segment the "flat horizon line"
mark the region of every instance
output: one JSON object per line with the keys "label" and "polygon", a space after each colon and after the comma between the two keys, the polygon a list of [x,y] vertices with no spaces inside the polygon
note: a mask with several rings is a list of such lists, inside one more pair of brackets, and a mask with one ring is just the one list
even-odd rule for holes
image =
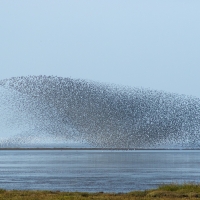
{"label": "flat horizon line", "polygon": [[153,150],[157,151],[162,150],[175,150],[179,151],[184,150],[200,150],[200,148],[193,149],[187,148],[175,148],[171,149],[167,148],[154,148],[156,149],[152,148],[93,148],[95,147],[89,148],[73,148],[67,147],[63,148],[57,147],[43,147],[45,148],[37,147],[21,147],[23,148],[18,147],[8,148],[3,147],[1,148],[0,146],[0,150],[117,150],[121,151],[120,150],[132,151],[136,150],[134,151],[141,150]]}

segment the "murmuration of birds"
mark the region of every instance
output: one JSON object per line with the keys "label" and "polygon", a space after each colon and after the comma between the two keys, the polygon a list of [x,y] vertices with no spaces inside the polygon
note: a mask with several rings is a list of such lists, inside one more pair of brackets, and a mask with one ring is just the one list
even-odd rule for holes
{"label": "murmuration of birds", "polygon": [[200,99],[194,97],[141,88],[134,88],[78,79],[65,78],[53,76],[29,76],[25,77],[15,77],[0,81],[0,110],[1,114],[0,121],[1,128],[0,135],[14,130],[16,135],[7,141],[7,145],[18,143],[29,140],[37,140],[36,138],[47,135],[53,138],[60,138],[64,141],[74,141],[82,143],[87,143],[93,147],[108,148],[143,148],[147,149],[152,148],[187,148],[192,149],[200,147]]}

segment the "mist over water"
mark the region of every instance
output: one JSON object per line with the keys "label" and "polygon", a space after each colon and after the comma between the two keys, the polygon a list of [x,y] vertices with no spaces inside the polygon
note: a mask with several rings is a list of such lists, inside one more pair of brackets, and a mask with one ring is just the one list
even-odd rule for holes
{"label": "mist over water", "polygon": [[15,145],[21,146],[27,143],[38,143],[50,140],[54,141],[86,143],[93,147],[126,148],[187,148],[191,149],[195,148],[199,148],[200,130],[200,101],[198,98],[147,89],[133,88],[78,79],[65,78],[50,76],[30,76],[26,77],[16,77],[0,81],[0,107],[1,147],[11,147]]}

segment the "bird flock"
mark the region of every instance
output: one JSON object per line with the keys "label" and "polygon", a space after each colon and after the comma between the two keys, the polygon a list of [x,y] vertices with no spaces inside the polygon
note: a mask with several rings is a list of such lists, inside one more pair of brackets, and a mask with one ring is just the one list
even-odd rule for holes
{"label": "bird flock", "polygon": [[8,146],[16,143],[20,144],[24,141],[44,138],[43,136],[47,135],[53,138],[59,138],[63,141],[74,141],[82,143],[87,143],[93,147],[108,148],[143,148],[147,149],[151,148],[188,148],[190,149],[199,148],[200,144],[200,99],[194,97],[141,88],[134,88],[77,79],[65,78],[53,76],[29,76],[25,77],[15,77],[8,79],[0,80],[0,124],[1,126],[0,135],[14,131],[16,135],[7,140],[3,140],[2,145],[6,143]]}

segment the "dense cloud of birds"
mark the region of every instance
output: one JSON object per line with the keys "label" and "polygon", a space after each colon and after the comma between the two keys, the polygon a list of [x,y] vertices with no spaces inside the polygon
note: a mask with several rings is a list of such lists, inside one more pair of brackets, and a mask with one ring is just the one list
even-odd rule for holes
{"label": "dense cloud of birds", "polygon": [[[11,130],[15,130],[18,136],[25,134],[31,140],[35,137],[46,134],[62,138],[62,140],[67,141],[72,140],[80,142],[86,142],[94,147],[111,148],[172,148],[176,147],[187,148],[198,148],[200,145],[199,141],[200,137],[200,99],[193,97],[140,88],[133,88],[78,79],[64,78],[52,76],[29,76],[25,77],[16,77],[0,81],[1,92],[0,97],[1,127],[0,135],[6,129]],[[13,137],[13,140],[23,140],[23,137]]]}

